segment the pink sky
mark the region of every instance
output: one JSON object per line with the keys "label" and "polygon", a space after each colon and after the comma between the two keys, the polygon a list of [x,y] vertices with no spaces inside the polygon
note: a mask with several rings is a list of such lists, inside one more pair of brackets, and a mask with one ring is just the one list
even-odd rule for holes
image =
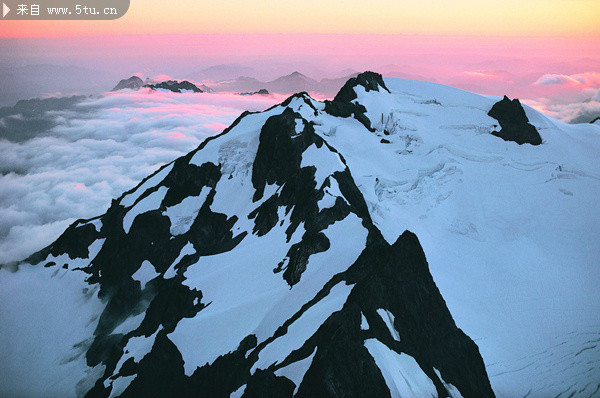
{"label": "pink sky", "polygon": [[161,74],[182,78],[194,71],[216,64],[235,63],[252,66],[257,72],[257,78],[270,79],[296,70],[315,78],[339,76],[342,70],[374,70],[386,75],[430,80],[485,94],[502,95],[525,98],[540,109],[549,110],[546,106],[585,101],[595,97],[600,86],[596,77],[600,70],[600,3],[596,0],[508,0],[501,2],[466,0],[443,1],[375,0],[368,3],[358,0],[332,1],[274,2],[270,0],[224,0],[217,2],[182,0],[174,8],[158,2],[134,1],[124,18],[113,21],[0,21],[0,65],[56,64],[81,66],[98,70],[108,70],[120,78],[136,73],[154,76]]}
{"label": "pink sky", "polygon": [[519,96],[532,99],[562,94],[579,94],[583,89],[598,88],[598,79],[588,78],[579,81],[574,78],[550,81],[538,81],[545,75],[592,76],[600,71],[600,41],[595,36],[571,38],[563,37],[399,35],[299,34],[278,35],[270,34],[241,35],[237,34],[200,34],[194,35],[119,35],[46,38],[0,39],[0,50],[8,56],[3,61],[21,64],[36,64],[45,63],[75,65],[99,69],[109,69],[121,77],[138,72],[153,76],[163,73],[178,78],[207,66],[223,63],[238,63],[250,65],[259,71],[259,78],[268,79],[297,70],[316,78],[335,76],[345,69],[361,70],[372,69],[391,76],[406,76],[435,81],[486,94]]}

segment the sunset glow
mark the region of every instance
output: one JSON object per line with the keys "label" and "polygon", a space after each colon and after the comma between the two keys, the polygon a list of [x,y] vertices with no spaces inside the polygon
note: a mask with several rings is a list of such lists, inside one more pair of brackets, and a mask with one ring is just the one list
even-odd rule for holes
{"label": "sunset glow", "polygon": [[360,0],[328,1],[309,0],[300,2],[284,2],[268,0],[248,1],[243,0],[205,1],[181,0],[171,6],[162,2],[150,1],[133,1],[127,13],[123,18],[113,21],[3,21],[0,25],[0,37],[46,37],[119,34],[212,33],[358,33],[455,35],[548,36],[566,35],[573,36],[598,36],[600,32],[600,3],[593,0],[545,0],[486,2],[471,0],[444,1],[440,0],[404,1],[373,0],[368,3]]}
{"label": "sunset glow", "polygon": [[598,79],[589,77],[600,72],[600,24],[596,21],[600,15],[600,2],[592,0],[511,0],[496,2],[468,0],[374,1],[344,0],[291,2],[228,0],[214,2],[182,0],[172,6],[158,1],[132,1],[129,10],[123,18],[110,21],[0,21],[0,50],[7,65],[71,65],[95,70],[111,68],[115,80],[134,73],[159,79],[184,78],[193,71],[215,65],[235,63],[252,66],[258,75],[252,77],[267,80],[297,71],[316,79],[340,75],[341,71],[375,70],[387,76],[432,81],[484,94],[509,95],[528,100],[531,105],[546,111],[545,103],[584,101],[592,97],[600,87]]}

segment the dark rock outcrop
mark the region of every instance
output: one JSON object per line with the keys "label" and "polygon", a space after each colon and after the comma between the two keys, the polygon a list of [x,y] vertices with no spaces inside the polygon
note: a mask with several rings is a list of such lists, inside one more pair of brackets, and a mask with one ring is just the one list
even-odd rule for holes
{"label": "dark rock outcrop", "polygon": [[[252,170],[252,182],[255,189],[254,201],[263,198],[265,186],[275,184],[282,186],[281,190],[266,200],[249,215],[255,220],[254,232],[261,236],[269,232],[279,221],[277,212],[279,207],[291,209],[291,224],[286,231],[288,239],[302,222],[306,230],[301,241],[291,246],[285,258],[279,263],[274,272],[284,271],[283,278],[292,286],[299,281],[310,256],[328,249],[330,245],[328,238],[321,232],[331,224],[346,217],[350,211],[348,204],[344,200],[337,201],[332,207],[319,212],[317,203],[324,195],[324,191],[317,186],[315,179],[315,166],[301,167],[302,154],[309,146],[313,145],[326,151],[330,151],[332,156],[339,156],[332,148],[328,148],[322,138],[314,132],[313,125],[288,108],[280,115],[269,118],[260,132],[260,142]],[[343,185],[341,181],[349,177],[346,171],[335,176],[338,184]],[[297,121],[302,123],[304,127],[300,133],[296,129]]]}
{"label": "dark rock outcrop", "polygon": [[344,102],[349,103],[358,97],[354,89],[356,86],[363,86],[366,92],[373,91],[378,91],[382,88],[389,93],[390,92],[385,83],[381,74],[369,71],[359,74],[355,77],[348,80],[335,97],[333,101],[338,102]]}
{"label": "dark rock outcrop", "polygon": [[542,143],[541,137],[535,127],[531,125],[519,100],[515,99],[511,101],[506,95],[502,100],[494,104],[488,115],[498,121],[501,127],[499,132],[494,131],[492,134],[507,141],[514,141],[520,145],[525,144],[538,145]]}
{"label": "dark rock outcrop", "polygon": [[268,90],[264,89],[260,89],[260,90],[252,92],[244,92],[239,94],[245,96],[256,95],[268,95],[270,94]]}
{"label": "dark rock outcrop", "polygon": [[[444,382],[456,386],[464,397],[494,397],[478,347],[455,324],[430,274],[423,250],[415,235],[407,231],[391,246],[374,230],[369,243],[356,262],[340,278],[354,286],[342,310],[331,315],[312,338],[297,352],[298,356],[316,349],[315,357],[300,386],[297,397],[327,396],[338,397],[389,396],[389,391],[373,359],[363,344],[367,340],[375,338],[396,354],[405,353],[413,357],[423,371],[433,382],[440,397],[448,395],[447,389],[434,370],[439,370]],[[400,337],[399,341],[393,338],[377,310],[385,309],[394,316],[393,325]],[[369,326],[366,331],[361,328],[361,315],[366,317]],[[283,362],[280,366],[274,366],[273,371],[287,363]]]}
{"label": "dark rock outcrop", "polygon": [[354,87],[363,86],[366,92],[373,91],[379,91],[381,88],[389,93],[382,76],[377,73],[367,71],[349,79],[336,95],[332,101],[325,101],[325,111],[333,116],[346,117],[352,116],[364,125],[369,131],[374,131],[371,125],[371,121],[365,116],[366,108],[362,105],[352,102],[358,98]]}
{"label": "dark rock outcrop", "polygon": [[173,80],[169,80],[160,83],[147,85],[145,86],[154,90],[161,89],[165,89],[177,93],[181,93],[182,90],[191,91],[195,93],[202,93],[202,90],[192,83],[186,80],[180,82]]}

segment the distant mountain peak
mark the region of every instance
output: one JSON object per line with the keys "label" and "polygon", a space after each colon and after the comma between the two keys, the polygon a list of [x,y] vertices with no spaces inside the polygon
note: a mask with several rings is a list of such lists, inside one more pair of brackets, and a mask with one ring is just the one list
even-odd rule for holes
{"label": "distant mountain peak", "polygon": [[119,81],[119,83],[110,91],[116,91],[120,90],[125,89],[137,90],[143,86],[144,86],[144,81],[139,77],[134,75],[127,79],[123,79]]}
{"label": "distant mountain peak", "polygon": [[292,73],[291,74],[280,77],[272,82],[283,81],[290,81],[294,82],[299,81],[304,83],[305,82],[316,82],[314,79],[310,78],[303,74],[299,72],[296,71]]}
{"label": "distant mountain peak", "polygon": [[251,92],[244,92],[238,94],[245,96],[258,95],[268,95],[270,94],[268,90],[264,89],[259,89],[259,90]]}
{"label": "distant mountain peak", "polygon": [[206,80],[214,82],[234,80],[239,76],[254,76],[256,72],[253,68],[241,65],[236,63],[226,64],[214,65],[194,72],[187,76],[187,78],[193,81],[206,81]]}
{"label": "distant mountain peak", "polygon": [[247,76],[240,76],[235,79],[235,80],[242,81],[248,81],[255,82],[259,82],[256,78]]}
{"label": "distant mountain peak", "polygon": [[191,92],[198,93],[204,92],[198,87],[194,84],[186,80],[180,81],[172,80],[168,80],[163,82],[154,84],[147,85],[145,86],[155,90],[166,90],[177,93]]}

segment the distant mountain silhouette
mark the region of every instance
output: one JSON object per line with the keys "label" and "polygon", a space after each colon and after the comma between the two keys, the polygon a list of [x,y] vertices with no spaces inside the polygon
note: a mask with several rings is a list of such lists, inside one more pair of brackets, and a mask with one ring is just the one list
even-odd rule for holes
{"label": "distant mountain silhouette", "polygon": [[179,82],[175,80],[170,80],[155,84],[145,85],[154,90],[168,90],[177,93],[191,92],[198,93],[202,93],[202,90],[192,83],[186,80]]}
{"label": "distant mountain silhouette", "polygon": [[0,92],[0,106],[12,106],[19,100],[29,98],[47,96],[51,93],[58,96],[77,95],[86,95],[104,92],[119,77],[113,73],[74,66],[46,64],[0,67],[0,74],[2,81]]}
{"label": "distant mountain silhouette", "polygon": [[355,75],[346,76],[341,78],[331,79],[324,78],[318,81],[297,71],[292,73],[267,82],[263,82],[251,77],[241,76],[233,80],[219,82],[211,87],[216,91],[241,92],[243,93],[256,92],[261,89],[265,89],[270,93],[288,94],[298,92],[316,92],[323,95],[333,97],[344,84],[347,80]]}
{"label": "distant mountain silhouette", "polygon": [[140,77],[136,76],[132,76],[129,78],[120,80],[119,83],[110,91],[116,91],[124,89],[128,89],[137,90],[143,86],[144,82]]}
{"label": "distant mountain silhouette", "polygon": [[253,68],[244,66],[237,64],[221,64],[202,69],[194,72],[186,76],[187,79],[200,82],[206,80],[210,80],[215,82],[235,79],[240,76],[251,76],[255,75],[255,71]]}
{"label": "distant mountain silhouette", "polygon": [[264,89],[260,89],[260,90],[253,92],[244,92],[239,94],[242,95],[246,95],[244,96],[251,95],[268,95],[270,94],[268,90]]}
{"label": "distant mountain silhouette", "polygon": [[[27,100],[20,100],[12,107],[4,107],[0,108],[0,139],[3,139],[14,142],[23,142],[45,133],[57,124],[55,117],[46,113],[51,112],[63,111],[71,109],[77,104],[86,99],[86,96],[72,96],[70,97],[54,97],[43,99],[36,98]],[[89,110],[91,108],[81,108],[80,111]]]}

